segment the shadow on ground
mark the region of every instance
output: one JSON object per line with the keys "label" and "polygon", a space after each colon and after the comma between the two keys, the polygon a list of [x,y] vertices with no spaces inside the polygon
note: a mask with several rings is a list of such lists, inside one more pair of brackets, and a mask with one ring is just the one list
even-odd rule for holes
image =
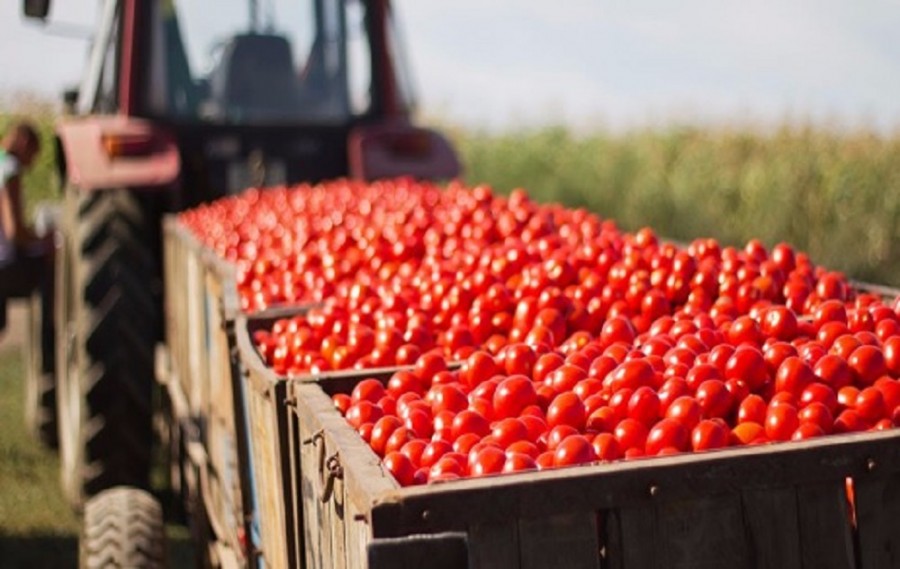
{"label": "shadow on ground", "polygon": [[[0,533],[0,565],[5,569],[64,569],[78,567],[78,542],[76,536],[60,535],[13,535]],[[169,561],[168,566],[175,569],[186,569],[194,566],[192,547],[186,532],[177,530],[173,532],[170,526],[167,538],[167,546]]]}

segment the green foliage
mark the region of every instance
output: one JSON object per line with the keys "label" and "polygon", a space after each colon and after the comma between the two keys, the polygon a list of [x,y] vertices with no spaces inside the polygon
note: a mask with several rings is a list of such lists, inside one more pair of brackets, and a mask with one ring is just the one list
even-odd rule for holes
{"label": "green foliage", "polygon": [[766,134],[744,130],[680,128],[612,134],[600,131],[580,138],[560,127],[499,134],[458,131],[453,132],[470,183],[489,183],[501,192],[524,186],[536,199],[583,206],[632,230],[648,225],[665,237],[685,241],[704,236],[716,237],[726,244],[740,245],[755,236],[770,246],[783,240],[810,253],[814,261],[841,270],[858,279],[900,285],[900,136],[885,137],[866,132],[834,132],[817,127],[785,127]]}

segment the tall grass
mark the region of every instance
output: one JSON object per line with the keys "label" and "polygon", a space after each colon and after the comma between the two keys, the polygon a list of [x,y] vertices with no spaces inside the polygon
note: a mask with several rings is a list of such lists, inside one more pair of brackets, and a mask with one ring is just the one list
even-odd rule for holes
{"label": "tall grass", "polygon": [[[900,286],[900,133],[889,137],[864,131],[842,132],[819,127],[790,125],[765,133],[745,129],[680,127],[615,134],[599,131],[581,137],[559,127],[496,134],[448,128],[460,152],[469,183],[487,183],[504,192],[522,186],[538,199],[588,208],[630,230],[649,225],[662,235],[684,241],[701,236],[713,236],[728,244],[739,245],[756,236],[770,246],[784,240],[810,253],[816,262],[844,271],[855,278]],[[38,126],[44,145],[37,163],[25,179],[28,205],[59,196],[52,138],[54,114],[50,105],[37,101],[17,105],[15,114],[0,110],[0,134],[15,117],[27,116]]]}
{"label": "tall grass", "polygon": [[461,153],[468,181],[488,183],[503,191],[523,186],[539,199],[589,208],[604,217],[615,218],[623,228],[653,227],[659,234],[682,241],[706,235],[737,246],[756,236],[771,245],[783,240],[809,252],[816,262],[847,272],[851,277],[900,285],[900,136],[879,136],[869,132],[837,132],[809,126],[788,126],[766,133],[743,130],[681,128],[613,134],[601,132],[579,137],[560,127],[501,134],[456,131],[452,134]]}

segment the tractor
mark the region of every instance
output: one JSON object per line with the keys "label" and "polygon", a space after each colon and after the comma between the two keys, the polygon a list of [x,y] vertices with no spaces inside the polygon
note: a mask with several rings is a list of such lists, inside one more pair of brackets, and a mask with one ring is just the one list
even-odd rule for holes
{"label": "tractor", "polygon": [[[460,167],[452,146],[441,134],[411,124],[415,101],[394,9],[388,0],[249,0],[243,3],[194,0],[103,0],[80,88],[67,94],[68,112],[55,127],[55,150],[62,195],[56,226],[56,248],[51,298],[30,303],[27,414],[34,430],[48,443],[59,443],[62,485],[69,503],[79,511],[90,497],[116,486],[149,489],[160,416],[154,377],[154,348],[165,336],[160,226],[163,215],[251,187],[274,186],[344,177],[371,179],[404,175],[433,179],[455,178]],[[46,22],[50,9],[50,0],[23,0],[24,16]],[[136,507],[140,499],[119,498],[120,507]]]}

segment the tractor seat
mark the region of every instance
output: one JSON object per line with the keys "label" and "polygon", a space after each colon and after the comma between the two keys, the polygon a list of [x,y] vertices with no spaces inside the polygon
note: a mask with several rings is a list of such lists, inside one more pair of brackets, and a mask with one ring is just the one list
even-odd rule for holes
{"label": "tractor seat", "polygon": [[291,46],[287,38],[279,35],[259,34],[244,34],[233,37],[226,46],[221,59],[211,79],[211,91],[215,106],[226,116],[242,119],[279,118],[295,112],[298,105],[298,87]]}

